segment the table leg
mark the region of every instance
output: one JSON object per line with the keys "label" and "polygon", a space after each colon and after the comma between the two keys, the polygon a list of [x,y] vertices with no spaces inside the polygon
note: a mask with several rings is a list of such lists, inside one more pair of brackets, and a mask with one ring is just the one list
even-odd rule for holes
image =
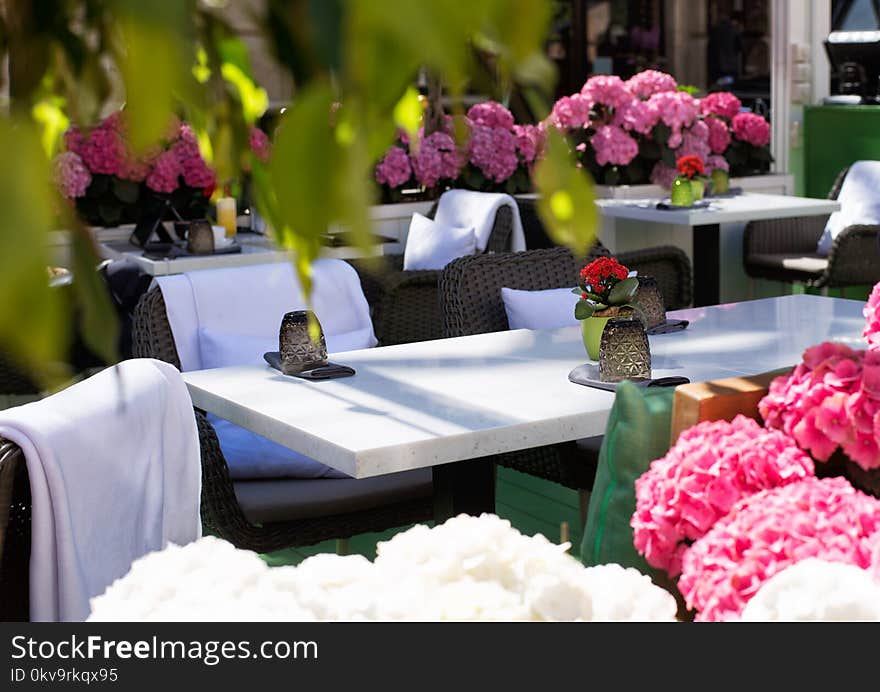
{"label": "table leg", "polygon": [[433,466],[434,512],[435,523],[440,523],[461,513],[477,516],[484,512],[495,513],[495,465],[493,457],[481,459],[475,459]]}
{"label": "table leg", "polygon": [[718,304],[720,300],[720,226],[716,224],[693,227],[693,244],[694,306],[698,307]]}

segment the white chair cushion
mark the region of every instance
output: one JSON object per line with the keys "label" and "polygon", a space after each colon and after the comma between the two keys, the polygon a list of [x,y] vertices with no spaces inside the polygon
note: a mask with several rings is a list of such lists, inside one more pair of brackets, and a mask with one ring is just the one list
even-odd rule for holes
{"label": "white chair cushion", "polygon": [[574,315],[575,305],[579,298],[572,291],[572,287],[531,291],[502,287],[501,294],[510,329],[553,329],[568,326],[575,326],[580,324]]}
{"label": "white chair cushion", "polygon": [[846,228],[853,225],[880,225],[880,161],[857,161],[849,169],[841,187],[838,199],[842,208],[831,215],[817,245],[817,254],[824,257],[828,256],[835,238]]}
{"label": "white chair cushion", "polygon": [[473,227],[457,227],[440,224],[418,213],[414,213],[411,220],[404,253],[404,270],[440,270],[456,258],[474,254],[476,250],[476,235]]}

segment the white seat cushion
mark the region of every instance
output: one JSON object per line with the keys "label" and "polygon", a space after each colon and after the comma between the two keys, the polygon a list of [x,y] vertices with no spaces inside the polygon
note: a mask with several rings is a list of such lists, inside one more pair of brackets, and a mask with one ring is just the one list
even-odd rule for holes
{"label": "white seat cushion", "polygon": [[835,238],[846,228],[853,225],[880,225],[880,161],[856,161],[850,168],[845,177],[838,196],[842,208],[830,216],[817,246],[817,255],[828,257]]}
{"label": "white seat cushion", "polygon": [[418,213],[413,213],[405,247],[403,267],[405,271],[416,270],[441,270],[449,263],[456,258],[476,254],[476,235],[473,227],[457,227],[440,224]]}
{"label": "white seat cushion", "polygon": [[572,291],[573,287],[530,291],[502,287],[501,294],[510,329],[553,329],[568,326],[575,326],[580,324],[574,315],[575,306],[579,299]]}

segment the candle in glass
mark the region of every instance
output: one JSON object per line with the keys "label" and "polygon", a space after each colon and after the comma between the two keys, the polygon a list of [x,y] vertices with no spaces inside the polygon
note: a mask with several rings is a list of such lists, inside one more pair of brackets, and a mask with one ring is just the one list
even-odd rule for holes
{"label": "candle in glass", "polygon": [[237,220],[236,201],[234,197],[223,197],[216,200],[216,206],[217,224],[224,227],[226,231],[226,237],[229,238],[236,236],[237,226]]}

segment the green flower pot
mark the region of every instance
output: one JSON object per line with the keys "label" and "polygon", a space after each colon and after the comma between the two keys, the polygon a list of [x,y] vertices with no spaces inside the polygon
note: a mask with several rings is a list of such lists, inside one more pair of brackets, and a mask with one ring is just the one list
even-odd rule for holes
{"label": "green flower pot", "polygon": [[670,203],[674,206],[690,206],[694,203],[693,188],[690,180],[683,178],[676,178],[673,182],[670,195]]}
{"label": "green flower pot", "polygon": [[700,179],[691,179],[690,183],[692,190],[693,201],[698,201],[704,199],[705,189],[705,181]]}
{"label": "green flower pot", "polygon": [[599,353],[599,348],[602,334],[608,321],[612,317],[598,317],[594,316],[587,319],[581,320],[583,342],[588,355],[591,360],[598,361]]}
{"label": "green flower pot", "polygon": [[729,173],[721,169],[714,169],[711,175],[712,187],[713,194],[726,194],[729,190]]}

